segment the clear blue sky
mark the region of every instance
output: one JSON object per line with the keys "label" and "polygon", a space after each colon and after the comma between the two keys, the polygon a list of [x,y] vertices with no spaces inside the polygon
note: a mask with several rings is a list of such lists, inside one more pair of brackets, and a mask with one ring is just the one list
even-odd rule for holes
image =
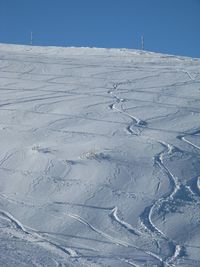
{"label": "clear blue sky", "polygon": [[111,47],[140,48],[140,37],[143,33],[145,40],[145,46],[146,50],[196,57],[200,57],[200,0],[0,0],[0,42],[5,43],[9,43],[30,44],[30,32],[33,31],[34,45],[82,46]]}

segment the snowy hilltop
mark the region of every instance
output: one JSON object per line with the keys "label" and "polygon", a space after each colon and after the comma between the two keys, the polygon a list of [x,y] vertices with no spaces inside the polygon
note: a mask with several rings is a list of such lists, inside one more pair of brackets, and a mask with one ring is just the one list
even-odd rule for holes
{"label": "snowy hilltop", "polygon": [[0,44],[0,229],[0,267],[36,266],[53,267],[179,267],[200,266],[200,207],[199,203],[200,191],[200,60],[152,53],[143,51],[120,49],[68,48],[23,46]]}

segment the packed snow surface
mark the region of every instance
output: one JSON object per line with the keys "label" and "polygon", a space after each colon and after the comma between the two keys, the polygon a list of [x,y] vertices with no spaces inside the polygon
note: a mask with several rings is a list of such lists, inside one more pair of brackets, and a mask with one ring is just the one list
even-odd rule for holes
{"label": "packed snow surface", "polygon": [[145,267],[180,267],[200,267],[200,73],[200,60],[132,50],[117,49],[32,47],[0,44],[0,233],[0,266],[91,267]]}

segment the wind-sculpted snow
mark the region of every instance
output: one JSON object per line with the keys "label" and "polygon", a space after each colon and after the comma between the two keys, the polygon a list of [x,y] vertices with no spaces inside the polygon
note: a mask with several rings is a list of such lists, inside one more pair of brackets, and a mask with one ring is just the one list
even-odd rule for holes
{"label": "wind-sculpted snow", "polygon": [[1,44],[0,49],[0,206],[0,266],[17,266],[98,267],[102,266],[125,267],[179,267],[200,266],[200,104],[200,60],[125,49],[63,48],[18,46]]}

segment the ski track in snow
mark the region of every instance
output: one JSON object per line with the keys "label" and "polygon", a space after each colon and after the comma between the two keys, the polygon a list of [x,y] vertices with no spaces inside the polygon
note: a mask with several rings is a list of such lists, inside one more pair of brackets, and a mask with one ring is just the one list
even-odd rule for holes
{"label": "ski track in snow", "polygon": [[[0,252],[0,264],[7,266],[73,266],[101,267],[105,266],[170,267],[200,266],[199,254],[191,246],[196,248],[198,235],[200,184],[200,141],[199,78],[200,60],[157,54],[143,51],[120,49],[110,49],[30,47],[0,44],[0,142],[1,146],[0,159],[0,239],[18,252],[18,259],[9,251]],[[45,259],[35,253],[35,248],[45,254]],[[24,260],[30,258],[29,264]]]}
{"label": "ski track in snow", "polygon": [[47,250],[49,246],[49,248],[58,251],[59,255],[61,252],[61,255],[64,254],[64,257],[66,253],[67,255],[72,257],[77,256],[77,253],[71,249],[69,248],[65,248],[51,241],[50,241],[37,233],[36,231],[25,226],[10,214],[10,213],[0,210],[0,217],[4,218],[7,220],[8,220],[14,225],[16,229],[20,231],[23,235],[22,239],[26,239],[26,235],[28,240],[29,236],[31,236],[31,237],[34,241],[31,242],[43,242],[44,246],[47,245]]}

